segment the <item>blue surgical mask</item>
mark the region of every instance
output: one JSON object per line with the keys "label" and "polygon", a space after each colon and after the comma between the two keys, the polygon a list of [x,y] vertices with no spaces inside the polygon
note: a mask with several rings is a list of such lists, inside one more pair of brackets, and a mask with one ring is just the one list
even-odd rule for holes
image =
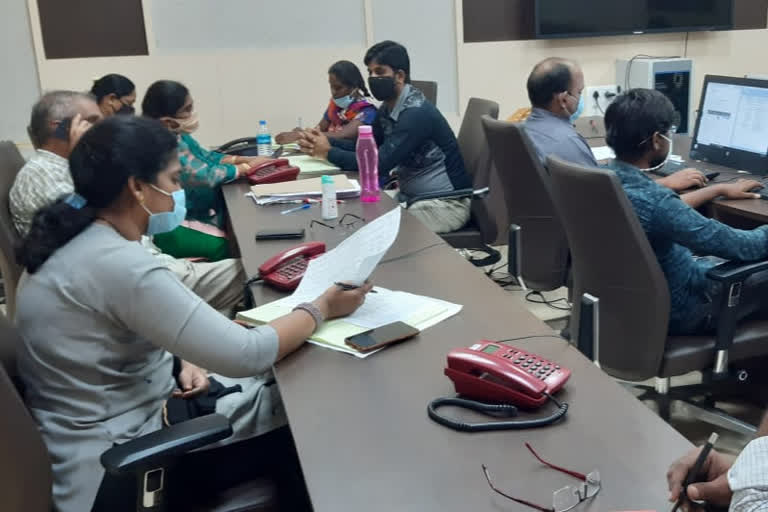
{"label": "blue surgical mask", "polygon": [[354,97],[350,94],[339,98],[333,98],[333,102],[341,109],[345,109],[349,107],[354,101]]}
{"label": "blue surgical mask", "polygon": [[[570,119],[571,124],[575,123],[575,122],[582,114],[585,108],[584,97],[582,93],[579,97],[578,105],[576,111],[571,114]],[[575,97],[569,93],[567,94],[573,97]]]}
{"label": "blue surgical mask", "polygon": [[149,220],[146,235],[151,236],[159,234],[171,232],[181,225],[187,214],[185,192],[183,188],[170,193],[150,184],[151,187],[165,195],[172,197],[174,204],[174,209],[168,212],[152,213],[143,203],[142,206],[149,215]]}

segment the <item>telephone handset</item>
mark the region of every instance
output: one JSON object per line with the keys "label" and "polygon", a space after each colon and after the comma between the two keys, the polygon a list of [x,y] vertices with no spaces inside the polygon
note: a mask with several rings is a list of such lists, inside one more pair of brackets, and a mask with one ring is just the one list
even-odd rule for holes
{"label": "telephone handset", "polygon": [[247,172],[248,181],[253,185],[284,182],[296,180],[300,172],[299,167],[291,166],[288,159],[273,159],[251,168]]}
{"label": "telephone handset", "polygon": [[325,242],[307,242],[281,252],[269,259],[258,268],[259,276],[268,284],[283,291],[291,291],[297,288],[307,268],[309,261],[324,253],[326,249]]}
{"label": "telephone handset", "polygon": [[[528,428],[547,425],[556,422],[566,414],[569,405],[560,403],[552,396],[561,389],[570,377],[571,371],[553,362],[518,348],[490,341],[481,341],[468,348],[456,349],[449,353],[444,373],[454,382],[455,390],[463,398],[442,398],[431,402],[428,411],[430,417],[437,422],[454,429],[466,431],[477,431]],[[489,413],[517,415],[517,408],[535,409],[544,405],[551,400],[558,406],[558,410],[549,417],[522,421],[506,421],[476,424],[464,423],[441,416],[436,412],[438,407],[452,405]]]}

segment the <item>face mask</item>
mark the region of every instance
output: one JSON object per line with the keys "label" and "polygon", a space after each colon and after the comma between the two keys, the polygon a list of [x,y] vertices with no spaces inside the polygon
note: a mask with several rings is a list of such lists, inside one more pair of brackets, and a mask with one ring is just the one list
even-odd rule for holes
{"label": "face mask", "polygon": [[169,117],[165,118],[173,121],[179,126],[173,130],[178,133],[185,133],[189,134],[193,133],[198,129],[199,125],[199,120],[198,116],[196,112],[192,112],[189,117],[183,118],[177,118]]}
{"label": "face mask", "polygon": [[125,104],[121,102],[121,107],[116,111],[115,112],[116,115],[132,115],[135,113],[135,109],[133,106]]}
{"label": "face mask", "polygon": [[[574,124],[577,119],[581,116],[583,112],[585,107],[584,98],[583,94],[579,96],[579,100],[576,111],[571,114],[569,119],[571,124]],[[567,93],[570,97],[575,97],[569,93]],[[566,106],[566,113],[568,110]]]}
{"label": "face mask", "polygon": [[394,77],[384,76],[386,77],[369,77],[368,81],[371,92],[376,99],[380,101],[387,101],[395,98],[396,94]]}
{"label": "face mask", "polygon": [[149,215],[149,220],[146,235],[150,236],[170,232],[177,228],[184,221],[187,211],[185,201],[185,192],[183,188],[170,193],[150,184],[150,186],[162,194],[172,197],[174,204],[174,209],[168,212],[152,213],[143,203],[142,206]]}
{"label": "face mask", "polygon": [[641,171],[648,172],[652,172],[662,168],[666,165],[670,158],[673,153],[673,140],[663,135],[659,134],[659,136],[668,141],[669,147],[667,154],[665,158],[659,162],[655,163],[651,162],[652,167],[645,169],[640,169]]}
{"label": "face mask", "polygon": [[354,97],[350,94],[339,98],[333,98],[333,102],[341,109],[345,109],[349,107],[354,101]]}

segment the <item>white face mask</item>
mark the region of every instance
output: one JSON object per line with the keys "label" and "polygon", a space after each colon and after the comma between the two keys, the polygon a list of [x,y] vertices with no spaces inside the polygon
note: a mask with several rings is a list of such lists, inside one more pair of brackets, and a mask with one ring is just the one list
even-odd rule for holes
{"label": "white face mask", "polygon": [[673,153],[673,139],[669,138],[659,133],[659,136],[668,141],[669,147],[667,154],[664,160],[659,164],[650,168],[644,169],[640,169],[641,171],[646,172],[651,172],[656,171],[664,167],[668,162]]}

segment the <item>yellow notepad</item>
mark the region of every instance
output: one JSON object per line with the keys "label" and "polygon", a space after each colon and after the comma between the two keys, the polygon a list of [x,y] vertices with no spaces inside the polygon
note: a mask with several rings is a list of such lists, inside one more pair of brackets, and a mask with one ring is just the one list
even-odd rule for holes
{"label": "yellow notepad", "polygon": [[333,173],[342,171],[341,169],[324,159],[314,158],[308,155],[300,155],[298,156],[289,156],[287,158],[291,166],[299,167],[301,175],[310,174]]}

